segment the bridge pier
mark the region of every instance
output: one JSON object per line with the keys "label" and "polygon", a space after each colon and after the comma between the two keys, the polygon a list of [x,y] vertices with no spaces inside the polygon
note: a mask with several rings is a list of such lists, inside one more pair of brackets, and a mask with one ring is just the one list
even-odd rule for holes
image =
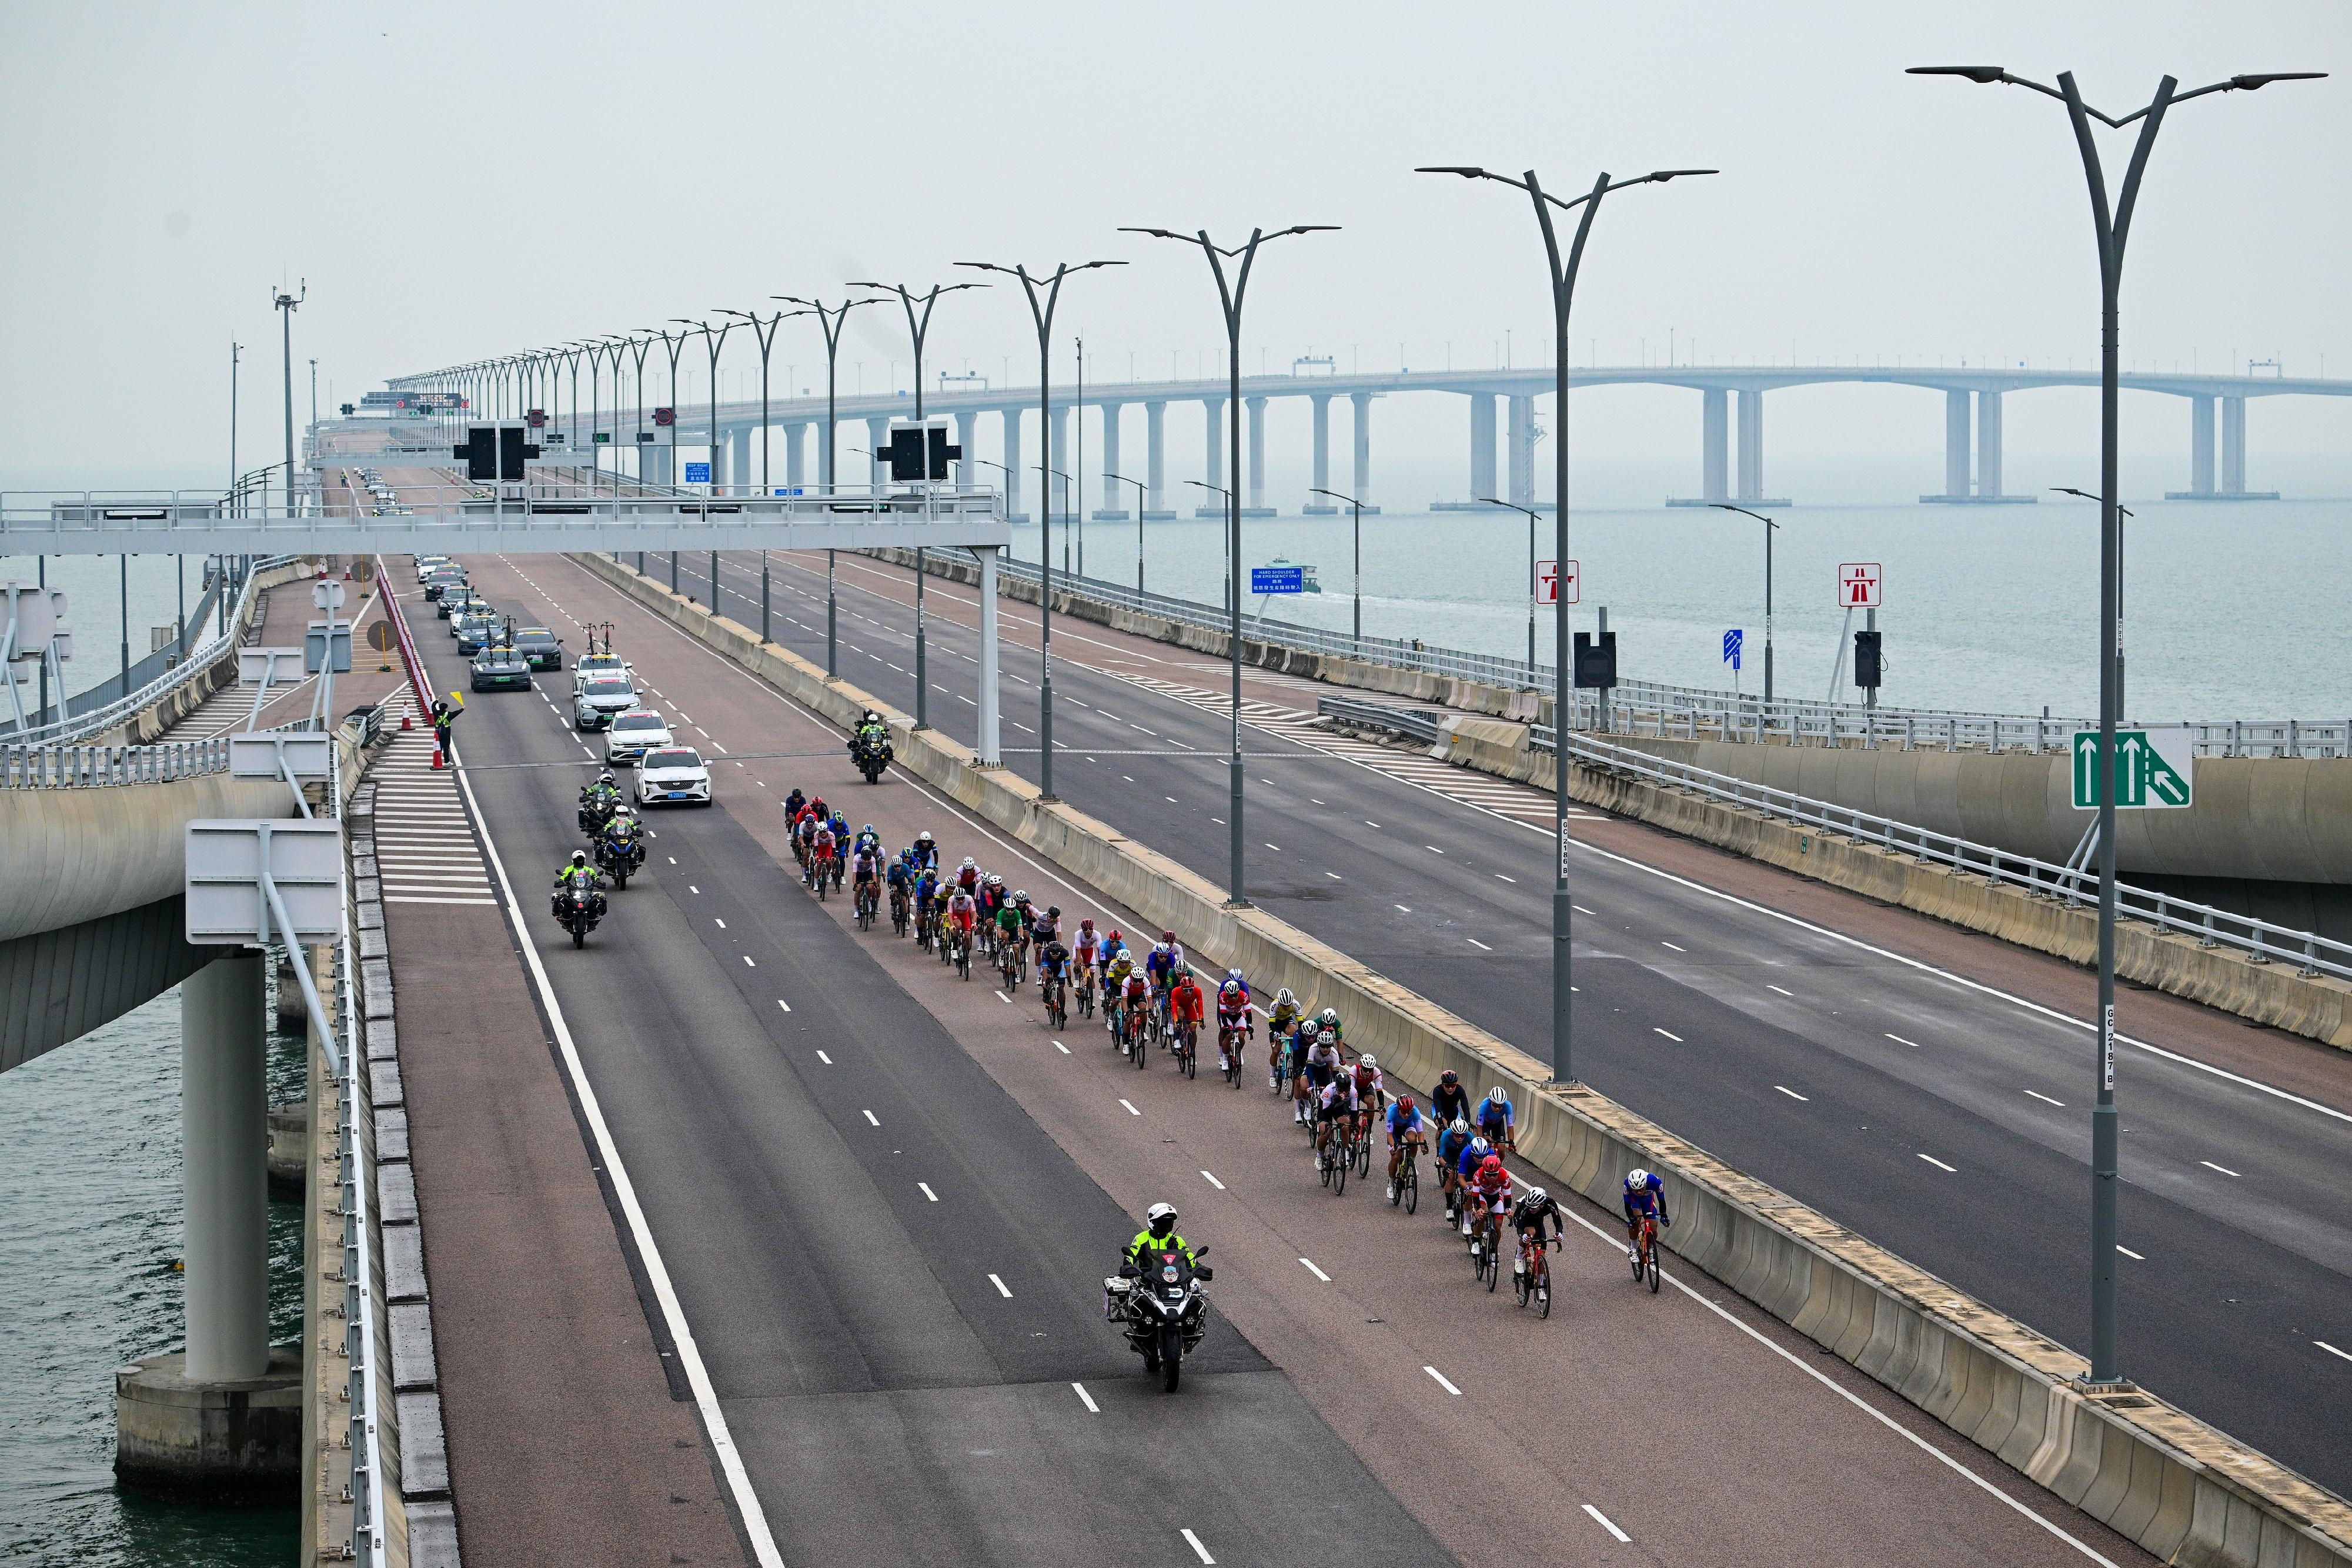
{"label": "bridge pier", "polygon": [[1147,423],[1147,476],[1148,499],[1144,520],[1172,520],[1176,516],[1168,499],[1165,469],[1165,419],[1167,405],[1165,400],[1146,402]]}
{"label": "bridge pier", "polygon": [[1246,398],[1248,452],[1247,501],[1243,512],[1244,516],[1273,516],[1265,502],[1265,396]]}
{"label": "bridge pier", "polygon": [[1729,396],[1727,389],[1713,386],[1703,390],[1703,500],[1709,505],[1729,501]]}
{"label": "bridge pier", "polygon": [[[1312,491],[1329,489],[1329,394],[1310,394],[1312,415]],[[1326,496],[1310,493],[1307,504],[1302,507],[1303,516],[1335,516],[1339,508]]]}
{"label": "bridge pier", "polygon": [[[1975,391],[1973,422],[1969,390],[1946,389],[1945,490],[1919,497],[1921,503],[1960,505],[1978,504],[2032,504],[2039,499],[2034,494],[2013,496],[2003,493],[2003,392],[1992,388]],[[1974,485],[1970,480],[1972,422],[1973,425]]]}
{"label": "bridge pier", "polygon": [[[980,580],[977,586],[980,611],[976,753],[977,765],[986,768],[1002,766],[998,699],[999,663],[997,616],[997,546],[974,546],[973,554],[978,558]],[[1008,419],[1008,427],[1017,426],[1017,414]]]}
{"label": "bridge pier", "polygon": [[2210,496],[2215,490],[2214,456],[2215,423],[2215,399],[2209,394],[2191,398],[2191,491],[2201,496]]}
{"label": "bridge pier", "polygon": [[1017,405],[1001,410],[1004,502],[1007,519],[1014,523],[1024,523],[1027,519],[1023,508],[1023,468],[1021,455],[1021,431],[1023,412]]}
{"label": "bridge pier", "polygon": [[977,444],[980,413],[974,411],[955,414],[957,443],[964,455],[956,464],[956,484],[965,487],[976,487],[981,482],[978,477]]}
{"label": "bridge pier", "polygon": [[890,417],[887,415],[866,417],[867,436],[866,451],[870,486],[874,495],[879,497],[887,492],[887,476],[881,455],[887,448],[889,438]]}
{"label": "bridge pier", "polygon": [[1534,507],[1534,397],[1515,395],[1508,398],[1509,499],[1517,506]]}
{"label": "bridge pier", "polygon": [[[1107,400],[1101,405],[1102,438],[1102,471],[1106,474],[1125,474],[1121,465],[1120,425],[1124,406],[1121,402]],[[1124,505],[1125,490],[1106,484],[1102,498],[1103,504],[1091,515],[1097,521],[1123,521],[1129,518]]]}
{"label": "bridge pier", "polygon": [[731,432],[728,438],[729,455],[729,483],[739,486],[758,486],[761,480],[754,436],[766,434],[754,427],[746,427]]}
{"label": "bridge pier", "polygon": [[1977,394],[1977,496],[1981,499],[1990,501],[2003,499],[2003,455],[2002,393],[1988,388]]}
{"label": "bridge pier", "polygon": [[1946,392],[1946,497],[1954,500],[1966,500],[1969,496],[1969,465],[1973,438],[1969,392],[1964,390],[1950,390]]}
{"label": "bridge pier", "polygon": [[804,423],[786,424],[783,428],[784,484],[789,487],[803,487],[805,484],[805,464],[806,436],[811,425]]}
{"label": "bridge pier", "polygon": [[1498,494],[1496,484],[1496,413],[1495,395],[1476,391],[1469,395],[1470,421],[1470,491],[1468,498],[1473,504]]}
{"label": "bridge pier", "polygon": [[[1224,486],[1223,459],[1224,417],[1225,397],[1202,398],[1205,415],[1204,465],[1206,485],[1221,487]],[[1205,498],[1212,502],[1195,508],[1197,517],[1223,517],[1225,505],[1223,497]]]}
{"label": "bridge pier", "polygon": [[1352,407],[1353,480],[1350,493],[1361,502],[1360,512],[1376,515],[1381,508],[1372,503],[1370,453],[1370,409],[1376,394],[1366,392],[1350,393]]}
{"label": "bridge pier", "polygon": [[268,1338],[267,1036],[264,955],[239,949],[200,968],[182,982],[184,1349],[137,1361],[117,1372],[117,1475],[139,1490],[215,1500],[273,1496],[292,1490],[301,1464],[301,1351],[291,1347],[273,1353]]}

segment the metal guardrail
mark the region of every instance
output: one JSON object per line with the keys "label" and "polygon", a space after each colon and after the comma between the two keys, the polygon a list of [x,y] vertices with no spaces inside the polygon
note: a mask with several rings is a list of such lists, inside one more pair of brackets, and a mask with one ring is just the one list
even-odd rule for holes
{"label": "metal guardrail", "polygon": [[[228,770],[231,733],[206,738],[136,747],[0,745],[0,789],[89,788],[170,782]],[[306,733],[322,727],[308,716],[287,724],[272,727],[255,733]]]}
{"label": "metal guardrail", "polygon": [[[1570,701],[1571,728],[1746,742],[1899,747],[1906,748],[2067,751],[2074,729],[2096,727],[2096,719],[1990,714],[1782,699],[1768,704],[1759,697],[1643,681],[1624,681],[1612,692],[1605,726],[1597,692],[1578,691]],[[1351,635],[1244,613],[1244,640],[1550,696],[1554,687],[1554,667],[1404,640]],[[2352,758],[2352,716],[2317,720],[2134,721],[2137,723],[2187,723],[2200,755]],[[1216,632],[1229,630],[1230,614],[1219,607],[1137,590],[1100,580],[1055,574],[1056,591]],[[1003,575],[1034,585],[1041,572],[1032,562],[999,560]]]}
{"label": "metal guardrail", "polygon": [[[389,1376],[378,1378],[379,1344],[375,1319],[380,1286],[378,1248],[369,1227],[373,1178],[373,1149],[362,1143],[360,1124],[368,1091],[358,993],[361,975],[352,933],[352,883],[347,868],[341,884],[341,919],[336,956],[341,1051],[329,1052],[339,1087],[338,1174],[342,1220],[343,1304],[351,1474],[348,1490],[352,1506],[350,1555],[353,1560],[378,1568],[386,1563],[385,1481],[381,1427],[384,1415],[378,1395],[390,1387]],[[345,811],[341,783],[329,791],[340,824]]]}
{"label": "metal guardrail", "polygon": [[[2063,866],[1687,765],[1667,761],[1571,731],[1567,741],[1568,757],[1577,764],[1635,777],[1654,785],[1689,791],[1738,809],[1904,854],[2074,906],[2097,901],[2099,879],[2093,869]],[[2222,946],[2244,952],[2252,962],[2292,961],[2305,977],[2323,973],[2352,980],[2352,945],[2118,882],[2118,916],[2149,923],[2158,932],[2194,936],[2203,946]],[[1326,695],[1318,701],[1318,712],[1342,722],[1434,743],[1443,736],[1444,710],[1394,706]],[[1538,750],[1556,750],[1556,736],[1550,727],[1530,727],[1530,744]]]}

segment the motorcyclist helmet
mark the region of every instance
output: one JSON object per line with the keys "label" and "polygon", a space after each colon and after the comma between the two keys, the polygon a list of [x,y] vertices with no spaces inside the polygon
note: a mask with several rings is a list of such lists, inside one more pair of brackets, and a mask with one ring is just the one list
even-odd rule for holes
{"label": "motorcyclist helmet", "polygon": [[587,857],[585,852],[582,850],[574,850],[572,854],[571,861],[572,866],[580,867],[586,864]]}
{"label": "motorcyclist helmet", "polygon": [[615,782],[614,774],[608,768],[600,772],[597,781],[602,784],[611,785]]}
{"label": "motorcyclist helmet", "polygon": [[1173,1234],[1179,1213],[1172,1205],[1161,1201],[1153,1205],[1148,1209],[1146,1217],[1147,1229],[1155,1239],[1164,1240]]}

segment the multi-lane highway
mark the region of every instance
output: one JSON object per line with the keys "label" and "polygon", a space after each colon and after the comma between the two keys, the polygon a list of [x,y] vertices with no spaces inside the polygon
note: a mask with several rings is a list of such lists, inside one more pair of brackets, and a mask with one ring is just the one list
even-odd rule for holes
{"label": "multi-lane highway", "polygon": [[[1579,1078],[2067,1344],[2087,1339],[2089,978],[2070,967],[1622,823],[1584,820],[1576,870]],[[2124,1056],[2124,1371],[2132,1377],[2337,1490],[2352,1487],[2352,1449],[2336,1416],[2352,1393],[2352,1214],[2341,1176],[2352,1150],[2352,1064],[2326,1049],[2147,992],[2126,997],[2122,1027],[2138,1043]],[[1302,727],[1314,697],[1288,676],[1248,679],[1250,895],[1303,927],[1503,1037],[1538,1047],[1549,1036],[1549,799],[1507,783],[1318,739]],[[1222,884],[1227,870],[1224,667],[1202,655],[1064,618],[1055,627],[1058,794]],[[888,702],[912,707],[911,584],[907,570],[841,557],[841,673]],[[971,589],[929,583],[930,720],[969,743],[976,614]],[[1006,762],[1034,779],[1036,611],[1004,605]],[[772,557],[772,635],[804,656],[823,661],[824,562]],[[759,623],[759,558],[725,558],[717,601],[724,613]],[[680,561],[680,587],[709,602],[708,556]]]}
{"label": "multi-lane highway", "polygon": [[[656,814],[649,862],[582,952],[546,916],[544,881],[576,841],[572,804],[592,757],[546,694],[476,696],[457,735],[468,822],[533,946],[532,981],[591,1130],[590,1152],[647,1280],[650,1244],[670,1292],[641,1288],[678,1396],[701,1404],[743,1466],[736,1502],[793,1562],[824,1558],[1079,1562],[1898,1562],[1951,1553],[1999,1563],[2147,1559],[1701,1279],[1655,1298],[1634,1290],[1607,1235],[1574,1227],[1560,1258],[1560,1311],[1542,1323],[1475,1288],[1460,1248],[1429,1208],[1409,1218],[1364,1186],[1329,1198],[1283,1111],[1265,1093],[1118,1065],[1094,1026],[1046,1031],[1030,996],[958,980],[908,943],[851,929],[845,905],[813,904],[787,873],[780,800],[793,785],[817,786],[898,843],[922,827],[1066,908],[1125,918],[910,780],[857,784],[834,731],[568,561],[472,561],[478,588],[528,622],[612,622],[649,696],[716,765],[718,808]],[[1219,1322],[1179,1395],[1157,1394],[1101,1317],[1101,1281],[1144,1204],[1165,1197],[1184,1208],[1186,1233],[1213,1248]],[[506,967],[475,935],[417,924],[394,948],[453,943],[448,972]],[[454,1386],[450,1447],[458,1485],[498,1490],[496,1469],[463,1440]],[[453,647],[428,616],[414,622],[438,687],[460,684]],[[540,1028],[506,997],[501,1018],[529,1036],[510,1062],[530,1071]],[[417,1173],[429,1226],[438,1193],[420,1124]],[[452,1331],[494,1341],[500,1325],[476,1320]],[[645,1354],[605,1336],[587,1356]]]}

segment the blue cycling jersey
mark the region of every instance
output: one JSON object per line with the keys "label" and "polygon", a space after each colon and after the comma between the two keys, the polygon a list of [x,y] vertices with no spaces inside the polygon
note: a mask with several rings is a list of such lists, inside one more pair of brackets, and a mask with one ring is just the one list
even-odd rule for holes
{"label": "blue cycling jersey", "polygon": [[1486,1156],[1494,1152],[1490,1148],[1484,1153],[1476,1152],[1475,1143],[1464,1145],[1460,1158],[1456,1163],[1457,1173],[1465,1178],[1475,1173]]}
{"label": "blue cycling jersey", "polygon": [[1513,1106],[1507,1099],[1498,1104],[1489,1100],[1481,1102],[1475,1113],[1475,1124],[1481,1127],[1489,1129],[1513,1125]]}
{"label": "blue cycling jersey", "polygon": [[1423,1131],[1425,1124],[1418,1106],[1406,1117],[1400,1117],[1400,1105],[1391,1103],[1386,1114],[1387,1126],[1391,1137],[1398,1137]]}
{"label": "blue cycling jersey", "polygon": [[1662,1176],[1655,1173],[1648,1173],[1646,1181],[1638,1186],[1630,1181],[1624,1184],[1623,1202],[1629,1215],[1649,1212],[1654,1209],[1664,1213]]}
{"label": "blue cycling jersey", "polygon": [[1437,1158],[1442,1165],[1448,1167],[1454,1166],[1468,1141],[1467,1134],[1456,1134],[1449,1126],[1439,1137],[1437,1148]]}

